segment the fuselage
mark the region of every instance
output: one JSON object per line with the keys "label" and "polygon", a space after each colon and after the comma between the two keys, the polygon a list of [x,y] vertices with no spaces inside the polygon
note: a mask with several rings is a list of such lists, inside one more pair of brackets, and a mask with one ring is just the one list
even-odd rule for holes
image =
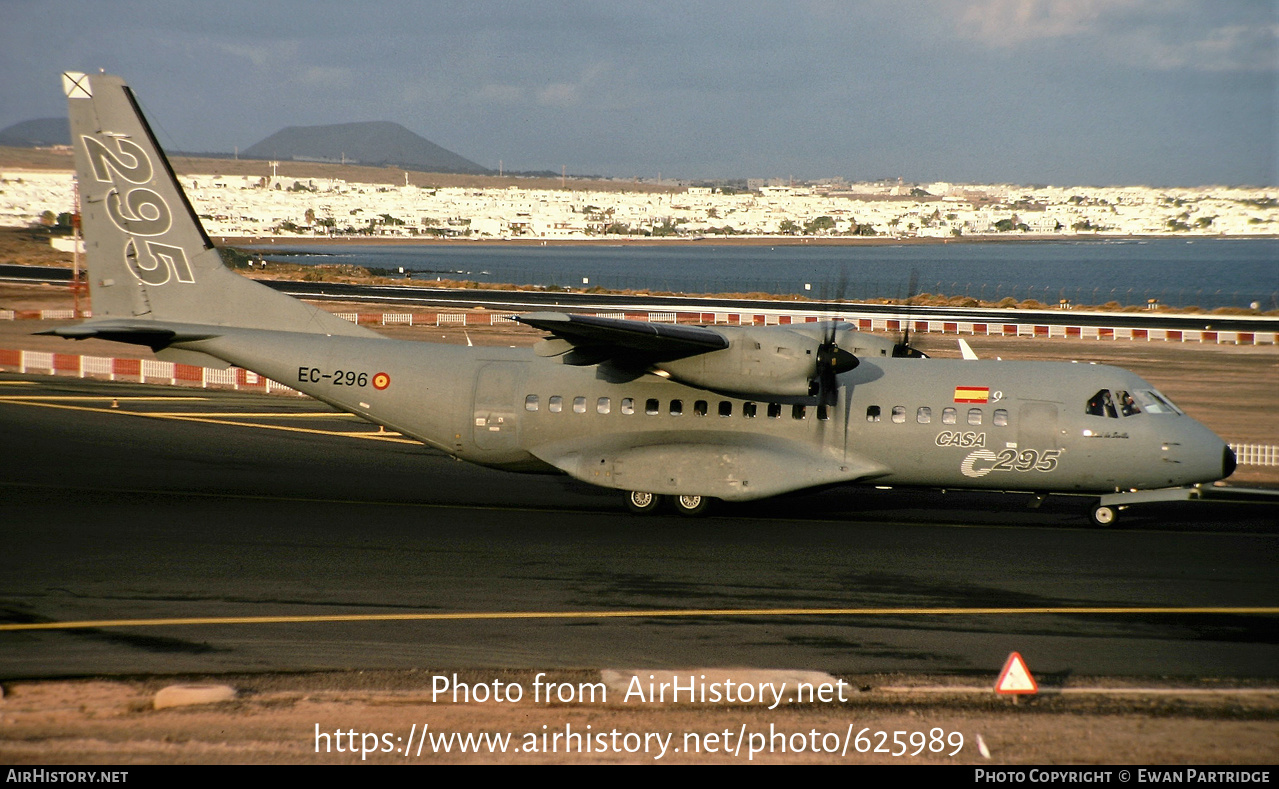
{"label": "fuselage", "polygon": [[563,472],[598,485],[743,500],[840,482],[1011,490],[1095,492],[1183,485],[1218,480],[1234,470],[1228,448],[1212,431],[1182,413],[1148,383],[1127,370],[1102,365],[1037,362],[870,358],[840,377],[837,398],[826,406],[807,398],[765,398],[715,393],[650,374],[622,375],[606,367],[566,365],[521,349],[483,348],[254,330],[230,330],[220,337],[186,345],[267,376],[468,461],[514,471]]}

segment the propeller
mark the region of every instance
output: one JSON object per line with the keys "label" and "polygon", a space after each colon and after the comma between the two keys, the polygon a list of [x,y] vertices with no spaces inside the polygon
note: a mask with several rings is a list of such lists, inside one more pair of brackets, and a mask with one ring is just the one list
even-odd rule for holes
{"label": "propeller", "polygon": [[927,355],[910,345],[911,313],[911,303],[917,292],[919,274],[918,269],[912,269],[909,281],[907,295],[903,308],[905,315],[903,323],[904,327],[898,341],[893,347],[892,356],[896,358],[927,358]]}
{"label": "propeller", "polygon": [[838,375],[856,368],[859,362],[858,358],[852,353],[839,347],[837,340],[838,324],[833,320],[824,323],[822,334],[822,339],[816,351],[815,366],[815,375],[810,381],[810,396],[817,396],[820,405],[835,405],[838,400]]}

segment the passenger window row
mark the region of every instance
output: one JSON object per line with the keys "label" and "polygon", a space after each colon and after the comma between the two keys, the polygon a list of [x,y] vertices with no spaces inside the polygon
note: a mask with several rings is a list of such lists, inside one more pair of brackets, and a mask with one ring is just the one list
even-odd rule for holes
{"label": "passenger window row", "polygon": [[[685,402],[681,399],[672,399],[663,407],[663,402],[656,398],[648,398],[644,404],[644,413],[653,416],[665,413],[671,416],[681,416],[685,414]],[[814,410],[804,404],[792,404],[789,409],[791,418],[797,420],[807,419],[811,410],[815,412],[816,418],[823,421],[831,419],[827,405],[818,405]],[[546,411],[550,413],[560,413],[564,411],[565,399],[561,394],[546,397]],[[711,403],[706,400],[697,400],[692,403],[691,415],[698,417],[707,417],[711,412]],[[735,403],[729,400],[719,400],[714,411],[720,417],[734,417]],[[741,403],[740,413],[743,418],[752,419],[759,416],[759,403],[749,401]],[[524,400],[525,411],[537,412],[541,409],[542,401],[539,395],[529,393]],[[612,397],[598,397],[595,402],[595,411],[599,414],[609,414],[612,410]],[[765,413],[769,419],[781,419],[784,410],[783,403],[767,403]],[[588,412],[588,397],[578,396],[572,399],[571,408],[574,413],[582,414]],[[634,398],[626,397],[620,399],[619,407],[622,414],[629,415],[636,413],[636,402]]]}
{"label": "passenger window row", "polygon": [[[948,425],[958,424],[959,412],[955,407],[944,407],[941,412],[940,423]],[[915,409],[915,422],[919,424],[930,424],[933,419],[933,408],[925,406]],[[983,424],[984,410],[980,408],[971,408],[967,410],[966,421],[968,425],[977,426]],[[891,407],[890,418],[893,423],[906,423],[908,415],[907,407],[899,405]],[[1002,408],[995,409],[992,415],[992,425],[1001,426],[1008,426],[1008,411]],[[866,422],[880,422],[882,418],[881,406],[871,405],[866,408]]]}

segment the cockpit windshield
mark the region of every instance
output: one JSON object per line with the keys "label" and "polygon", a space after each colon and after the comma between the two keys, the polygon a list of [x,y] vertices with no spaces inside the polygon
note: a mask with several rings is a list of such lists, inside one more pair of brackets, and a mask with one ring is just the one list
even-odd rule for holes
{"label": "cockpit windshield", "polygon": [[1153,414],[1174,414],[1179,415],[1185,413],[1169,399],[1155,388],[1146,390],[1136,390],[1135,395],[1146,412]]}
{"label": "cockpit windshield", "polygon": [[1086,412],[1088,415],[1118,418],[1118,414],[1113,401],[1110,391],[1107,389],[1100,390],[1087,401]]}
{"label": "cockpit windshield", "polygon": [[1179,415],[1183,413],[1166,396],[1154,389],[1135,390],[1131,393],[1124,390],[1117,390],[1112,393],[1110,389],[1101,389],[1086,402],[1085,414],[1099,417],[1114,418],[1128,417],[1143,413]]}

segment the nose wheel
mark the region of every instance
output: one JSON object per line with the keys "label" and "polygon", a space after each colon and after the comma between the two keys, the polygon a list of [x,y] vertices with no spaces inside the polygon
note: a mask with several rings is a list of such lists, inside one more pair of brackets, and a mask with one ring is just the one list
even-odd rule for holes
{"label": "nose wheel", "polygon": [[1092,524],[1099,527],[1107,527],[1115,525],[1119,517],[1118,507],[1098,504],[1091,509],[1089,513],[1089,517]]}

